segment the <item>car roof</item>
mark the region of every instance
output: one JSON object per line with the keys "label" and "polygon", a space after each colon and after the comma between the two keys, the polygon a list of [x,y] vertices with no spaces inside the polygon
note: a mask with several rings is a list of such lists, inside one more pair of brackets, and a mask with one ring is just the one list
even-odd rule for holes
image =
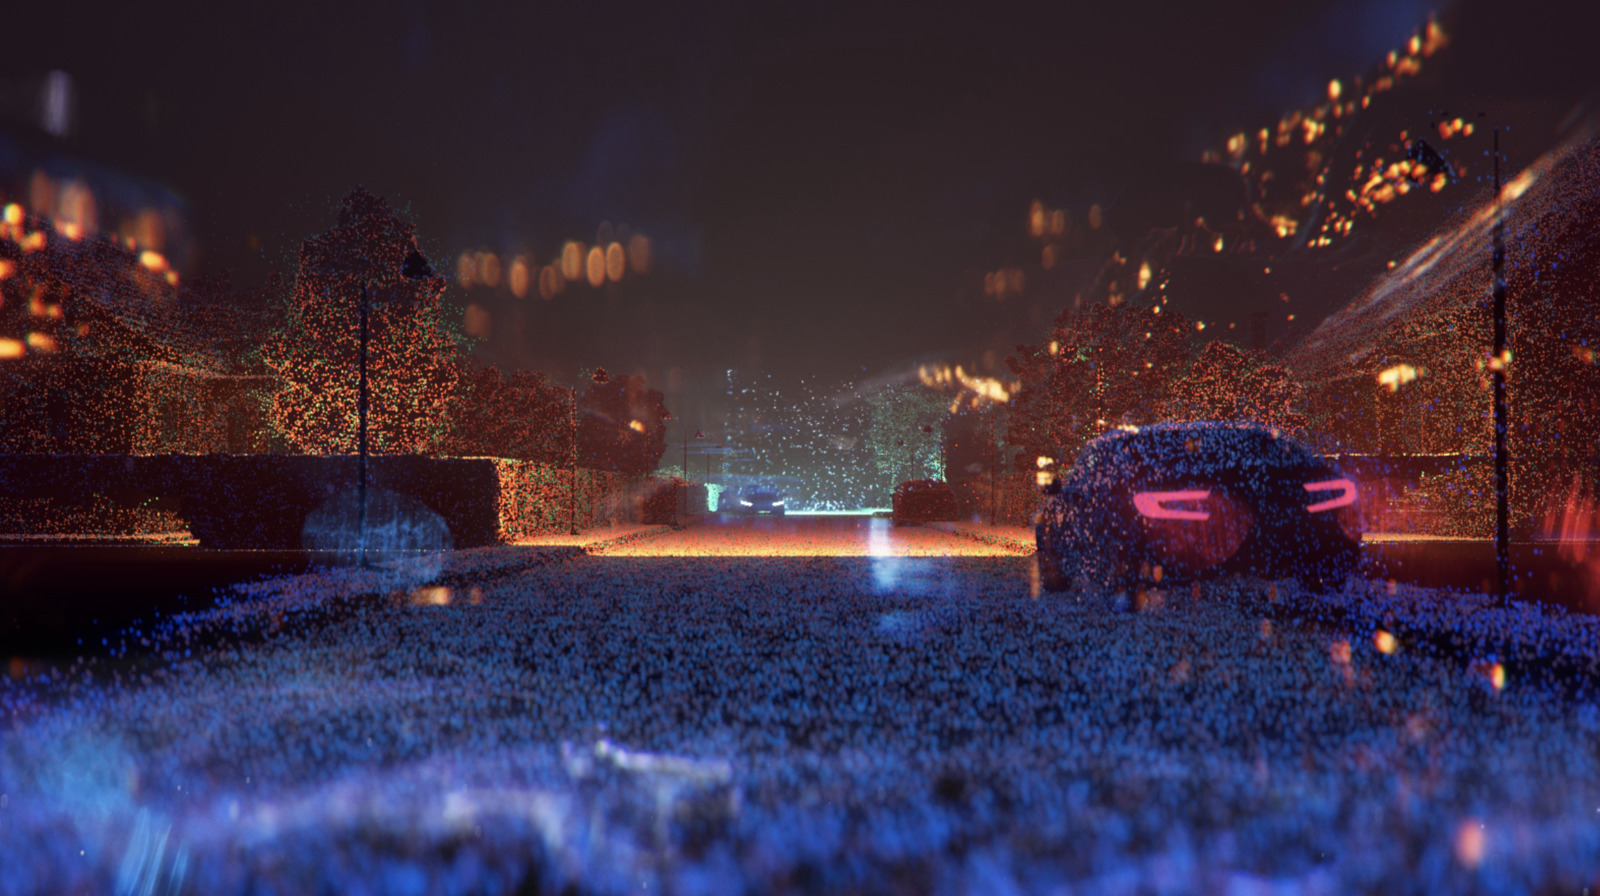
{"label": "car roof", "polygon": [[1092,439],[1079,455],[1079,461],[1089,465],[1115,458],[1135,459],[1164,465],[1191,464],[1230,466],[1266,464],[1270,466],[1299,466],[1329,463],[1306,445],[1280,429],[1260,424],[1228,421],[1203,421],[1159,424],[1144,427],[1114,430]]}

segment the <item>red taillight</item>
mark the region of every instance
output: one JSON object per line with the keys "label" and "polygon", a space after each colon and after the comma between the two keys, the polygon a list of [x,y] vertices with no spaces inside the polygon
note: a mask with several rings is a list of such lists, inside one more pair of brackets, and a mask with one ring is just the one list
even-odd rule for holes
{"label": "red taillight", "polygon": [[1210,490],[1188,490],[1184,491],[1156,491],[1135,493],[1134,504],[1139,513],[1147,518],[1203,521],[1209,519],[1211,515],[1208,511],[1171,508],[1164,506],[1165,502],[1198,501],[1207,498],[1210,494]]}
{"label": "red taillight", "polygon": [[1305,484],[1303,488],[1312,493],[1339,491],[1338,495],[1307,506],[1306,511],[1314,513],[1331,510],[1351,505],[1357,500],[1358,493],[1355,483],[1347,478]]}

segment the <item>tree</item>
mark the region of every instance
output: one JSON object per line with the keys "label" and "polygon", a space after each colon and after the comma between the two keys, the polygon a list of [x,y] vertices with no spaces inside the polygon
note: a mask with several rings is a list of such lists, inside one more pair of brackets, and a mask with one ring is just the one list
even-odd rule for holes
{"label": "tree", "polygon": [[492,366],[473,372],[462,371],[458,393],[452,409],[449,432],[438,448],[440,453],[455,456],[487,456],[566,464],[571,448],[570,391],[553,385],[543,372],[520,370],[506,376]]}
{"label": "tree", "polygon": [[890,489],[900,482],[930,476],[942,479],[944,475],[942,460],[943,422],[948,413],[948,399],[917,384],[897,384],[882,389],[868,397],[869,420],[867,439],[877,472]]}
{"label": "tree", "polygon": [[1017,462],[1031,464],[1036,456],[1071,458],[1086,440],[1117,424],[1157,422],[1172,382],[1190,361],[1193,324],[1178,313],[1124,303],[1087,302],[1059,314],[1048,342],[1037,346],[1018,345],[1018,354],[1006,360],[1021,386],[1011,400],[1006,442],[1024,449]]}
{"label": "tree", "polygon": [[364,292],[369,302],[369,435],[371,450],[378,453],[423,452],[435,448],[446,432],[449,404],[457,384],[457,346],[439,301],[448,279],[435,275],[413,281],[401,273],[406,257],[417,249],[413,227],[393,213],[385,201],[359,188],[345,196],[336,226],[302,244],[296,283],[286,309],[284,325],[268,337],[262,351],[262,362],[285,383],[270,407],[270,421],[296,447],[307,453],[354,453],[358,440],[359,313]]}
{"label": "tree", "polygon": [[1298,407],[1303,389],[1283,366],[1264,363],[1257,355],[1220,341],[1210,341],[1198,352],[1179,376],[1170,382],[1168,394],[1160,404],[1159,419],[1163,421],[1227,420],[1256,422],[1298,433],[1305,429],[1305,417]]}
{"label": "tree", "polygon": [[644,378],[623,375],[602,382],[598,381],[582,395],[578,403],[578,447],[581,464],[587,467],[640,475],[653,471],[666,451],[666,419],[670,416],[664,405],[664,396],[659,390],[647,389]]}

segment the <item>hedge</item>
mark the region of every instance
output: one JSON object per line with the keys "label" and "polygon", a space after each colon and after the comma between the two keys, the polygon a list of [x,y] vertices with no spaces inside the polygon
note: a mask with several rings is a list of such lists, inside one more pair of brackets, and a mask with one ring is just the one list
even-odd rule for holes
{"label": "hedge", "polygon": [[[360,460],[353,456],[297,455],[212,455],[0,455],[0,482],[16,506],[11,525],[39,533],[56,532],[67,509],[109,499],[127,505],[159,504],[175,510],[204,548],[301,549],[307,518],[342,520],[353,508]],[[571,469],[533,462],[490,458],[439,458],[409,455],[378,455],[368,460],[369,519],[383,508],[410,508],[407,513],[436,513],[456,548],[491,545],[572,528]],[[667,480],[641,479],[611,472],[582,469],[577,471],[579,529],[605,522],[673,522],[672,486]]]}

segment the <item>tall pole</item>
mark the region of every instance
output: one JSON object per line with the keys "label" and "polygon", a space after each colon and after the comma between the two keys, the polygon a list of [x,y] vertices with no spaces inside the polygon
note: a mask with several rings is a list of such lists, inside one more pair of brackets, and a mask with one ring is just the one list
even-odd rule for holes
{"label": "tall pole", "polygon": [[1501,202],[1499,131],[1497,126],[1494,131],[1494,163],[1495,221],[1493,229],[1492,282],[1494,326],[1493,364],[1493,403],[1495,446],[1496,550],[1498,595],[1503,603],[1509,598],[1510,563],[1509,557],[1508,448],[1507,444],[1508,422],[1506,384],[1507,351],[1506,314],[1506,284],[1503,273],[1505,252],[1503,212]]}
{"label": "tall pole", "polygon": [[358,415],[359,419],[359,453],[358,518],[358,555],[360,568],[368,568],[368,562],[366,553],[368,422],[368,383],[367,360],[369,334],[368,325],[368,308],[369,302],[368,285],[363,281],[359,320],[359,335],[360,345]]}

